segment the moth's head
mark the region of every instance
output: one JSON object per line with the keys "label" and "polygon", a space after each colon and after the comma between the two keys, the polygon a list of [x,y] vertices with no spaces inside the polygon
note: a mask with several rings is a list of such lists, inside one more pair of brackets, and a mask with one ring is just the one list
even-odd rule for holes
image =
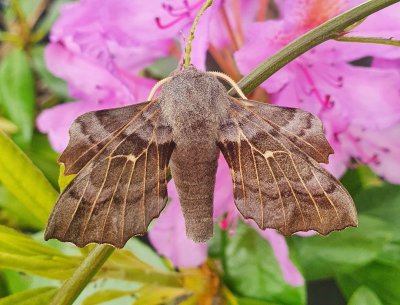
{"label": "moth's head", "polygon": [[174,78],[177,77],[184,77],[184,78],[196,76],[200,76],[206,74],[206,72],[201,71],[197,69],[194,65],[190,64],[189,66],[185,66],[184,64],[180,64],[169,76]]}

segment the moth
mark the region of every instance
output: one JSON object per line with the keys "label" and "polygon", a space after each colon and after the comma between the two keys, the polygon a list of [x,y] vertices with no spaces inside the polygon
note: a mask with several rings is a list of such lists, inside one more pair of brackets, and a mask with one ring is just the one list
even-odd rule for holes
{"label": "moth", "polygon": [[120,108],[89,112],[77,118],[71,126],[69,144],[58,160],[65,164],[65,174],[77,174],[60,196],[51,214],[45,234],[45,239],[56,238],[62,241],[69,241],[81,247],[93,242],[110,244],[121,249],[132,236],[145,234],[149,223],[161,213],[167,203],[167,170],[169,166],[177,188],[185,221],[187,237],[197,242],[207,241],[213,234],[213,197],[218,158],[221,151],[230,168],[234,187],[234,198],[236,206],[244,218],[254,220],[261,229],[273,228],[286,235],[299,231],[314,230],[324,235],[349,226],[357,226],[357,216],[352,198],[340,182],[318,164],[328,162],[328,158],[333,152],[325,137],[321,121],[313,115],[300,109],[281,107],[242,98],[231,97],[217,77],[222,74],[200,71],[192,66],[181,67],[163,82],[159,95],[146,102]]}

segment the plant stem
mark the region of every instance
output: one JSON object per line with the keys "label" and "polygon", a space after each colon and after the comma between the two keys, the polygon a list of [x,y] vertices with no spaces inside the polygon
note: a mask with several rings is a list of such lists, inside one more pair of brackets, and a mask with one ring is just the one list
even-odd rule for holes
{"label": "plant stem", "polygon": [[343,42],[349,42],[366,43],[381,44],[385,45],[400,46],[400,40],[396,40],[389,38],[369,37],[365,37],[345,36],[341,36],[336,38],[335,39],[335,40]]}
{"label": "plant stem", "polygon": [[74,302],[81,292],[95,275],[115,249],[114,247],[107,245],[97,245],[85,258],[80,265],[75,271],[71,278],[65,281],[57,292],[50,305],[70,305]]}
{"label": "plant stem", "polygon": [[[295,40],[262,63],[258,66],[238,83],[239,86],[246,95],[252,91],[277,71],[295,59],[309,50],[325,41],[339,37],[348,27],[372,14],[373,13],[400,1],[400,0],[372,0],[341,14],[334,18],[329,20]],[[235,91],[231,89],[229,93],[233,95]]]}
{"label": "plant stem", "polygon": [[206,2],[200,10],[198,14],[196,16],[191,28],[190,34],[189,35],[185,53],[185,60],[184,64],[186,67],[190,65],[190,60],[191,60],[190,56],[192,44],[194,37],[194,33],[199,20],[201,16],[202,16],[206,9],[212,5],[213,0],[207,0]]}

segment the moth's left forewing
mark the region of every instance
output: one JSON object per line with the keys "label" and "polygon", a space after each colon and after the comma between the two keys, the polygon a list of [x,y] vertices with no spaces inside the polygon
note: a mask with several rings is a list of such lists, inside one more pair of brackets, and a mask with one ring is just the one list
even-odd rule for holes
{"label": "moth's left forewing", "polygon": [[[76,158],[72,149],[67,149],[61,160],[67,160],[71,168],[81,160],[80,156],[90,156],[88,163],[78,165],[82,168],[60,196],[51,214],[45,234],[45,239],[56,238],[62,241],[70,241],[81,247],[91,242],[111,244],[121,248],[131,236],[144,234],[151,220],[159,215],[167,201],[167,188],[166,171],[171,154],[174,147],[171,128],[164,124],[160,112],[160,108],[156,100],[145,104],[133,105],[122,110],[132,115],[121,115],[121,109],[112,109],[89,113],[82,116],[76,124],[84,122],[99,122],[91,118],[101,116],[123,121],[119,123],[110,122],[114,125],[110,137],[100,137],[98,133],[86,135],[90,141],[76,141],[71,143],[82,143],[80,147],[86,145],[85,149],[76,150],[80,153]],[[99,130],[103,126],[97,126]],[[85,135],[76,135],[81,137]]]}
{"label": "moth's left forewing", "polygon": [[221,125],[218,144],[230,167],[234,184],[234,190],[235,202],[239,210],[244,217],[253,219],[261,229],[274,228],[285,234],[291,234],[298,231],[311,230],[324,234],[350,226],[357,226],[357,220],[356,211],[351,197],[338,180],[320,166],[317,162],[327,162],[329,154],[333,152],[324,135],[321,121],[310,113],[297,109],[274,106],[252,101],[230,98],[229,119]]}

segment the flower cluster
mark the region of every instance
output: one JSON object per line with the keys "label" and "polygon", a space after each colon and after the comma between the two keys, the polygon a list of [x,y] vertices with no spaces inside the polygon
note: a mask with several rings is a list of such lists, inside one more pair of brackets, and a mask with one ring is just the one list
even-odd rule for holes
{"label": "flower cluster", "polygon": [[[74,118],[87,111],[115,107],[144,101],[155,80],[144,77],[143,71],[158,59],[169,56],[181,57],[185,38],[196,14],[204,1],[194,0],[173,1],[163,0],[146,1],[132,0],[83,0],[65,6],[53,28],[46,52],[46,63],[51,72],[67,81],[70,95],[75,102],[62,104],[41,113],[37,122],[39,130],[48,134],[53,147],[61,152],[68,143],[68,129]],[[335,152],[327,168],[339,178],[348,168],[360,163],[367,164],[378,174],[391,182],[400,183],[400,147],[397,140],[400,134],[400,49],[389,46],[360,44],[329,41],[313,49],[289,64],[269,79],[254,93],[254,97],[266,98],[273,103],[305,109],[319,116],[324,122],[327,137]],[[216,0],[199,22],[193,46],[192,63],[201,69],[205,69],[207,56],[210,55],[223,71],[236,80],[296,38],[334,16],[362,2],[358,0],[275,0],[275,6],[268,5],[268,1]],[[158,251],[178,266],[185,267],[201,264],[207,258],[207,245],[194,243],[186,238],[183,218],[175,188],[172,180],[168,189],[172,200],[150,231],[150,240]],[[233,229],[238,217],[234,207],[230,172],[221,156],[218,169],[214,211],[215,220],[222,219],[220,226],[224,229]],[[398,15],[400,8],[399,3],[372,16],[349,34],[382,37],[400,37]],[[293,285],[302,285],[303,279],[290,260],[284,238],[273,230],[258,231],[271,244],[286,280]],[[368,63],[361,66],[356,63],[361,59]]]}

